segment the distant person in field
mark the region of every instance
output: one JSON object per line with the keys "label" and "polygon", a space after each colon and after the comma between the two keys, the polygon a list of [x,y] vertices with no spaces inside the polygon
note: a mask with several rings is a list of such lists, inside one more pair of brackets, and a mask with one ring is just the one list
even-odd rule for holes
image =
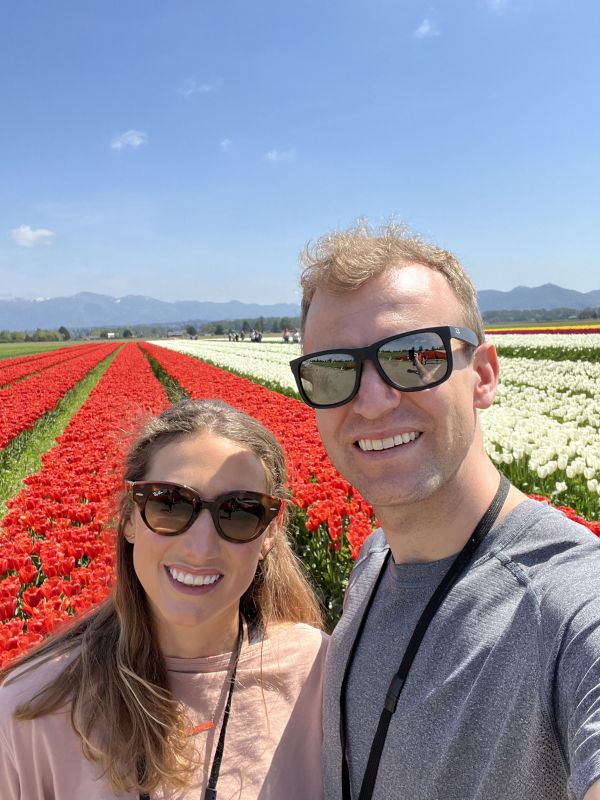
{"label": "distant person in field", "polygon": [[286,472],[281,445],[254,418],[217,401],[183,401],[163,413],[144,428],[129,453],[125,465],[126,490],[121,499],[117,533],[116,584],[112,595],[104,604],[0,673],[0,797],[4,800],[105,800],[112,797],[209,800],[217,798],[304,800],[323,797],[320,765],[322,676],[327,638],[320,629],[320,611],[286,540]]}
{"label": "distant person in field", "polygon": [[302,316],[303,355],[291,362],[301,396],[313,409],[324,446],[337,469],[372,505],[381,527],[367,539],[354,566],[345,600],[344,615],[333,634],[327,657],[324,705],[324,789],[327,800],[598,800],[600,796],[600,542],[588,531],[547,505],[529,499],[500,475],[484,449],[479,413],[493,404],[500,372],[494,346],[486,342],[475,290],[456,257],[391,224],[375,230],[365,225],[326,235],[304,253]]}

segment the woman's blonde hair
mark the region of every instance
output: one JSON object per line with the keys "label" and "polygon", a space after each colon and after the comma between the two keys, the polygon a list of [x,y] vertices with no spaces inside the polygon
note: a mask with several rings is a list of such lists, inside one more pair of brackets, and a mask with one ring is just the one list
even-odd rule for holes
{"label": "woman's blonde hair", "polygon": [[[133,567],[133,546],[123,534],[135,507],[131,498],[123,492],[119,504],[116,550],[116,582],[112,594],[102,605],[0,672],[0,678],[15,677],[61,654],[71,653],[72,657],[60,675],[17,709],[16,719],[29,720],[48,714],[70,703],[72,725],[82,741],[84,756],[100,764],[115,792],[126,791],[153,792],[161,783],[184,788],[196,763],[190,753],[185,721],[168,687],[165,662],[159,650],[147,598]],[[124,477],[129,480],[144,480],[153,456],[167,443],[208,433],[236,443],[254,453],[262,463],[266,476],[268,493],[281,498],[287,497],[284,454],[276,438],[252,417],[220,401],[183,401],[176,404],[146,424],[126,457]],[[260,560],[251,585],[240,600],[240,609],[250,628],[263,634],[271,624],[303,622],[322,627],[320,608],[285,535],[285,517],[281,517],[268,554]]]}

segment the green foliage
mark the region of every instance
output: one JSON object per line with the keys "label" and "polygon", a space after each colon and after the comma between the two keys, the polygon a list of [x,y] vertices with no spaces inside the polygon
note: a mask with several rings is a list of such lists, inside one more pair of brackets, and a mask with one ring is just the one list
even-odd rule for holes
{"label": "green foliage", "polygon": [[58,330],[58,332],[64,341],[67,341],[71,339],[71,335],[69,331],[65,326],[61,326]]}
{"label": "green foliage", "polygon": [[300,560],[323,606],[327,630],[331,631],[341,616],[344,596],[353,564],[345,534],[340,542],[333,542],[324,526],[316,532],[308,531],[306,527],[306,511],[292,506],[289,534],[294,551]]}
{"label": "green foliage", "polygon": [[559,321],[563,320],[574,320],[579,318],[578,310],[571,308],[562,307],[549,309],[543,308],[539,309],[512,309],[508,310],[504,309],[484,311],[482,316],[485,323],[509,323],[532,322],[538,323]]}
{"label": "green foliage", "polygon": [[197,329],[194,325],[190,324],[189,324],[185,326],[185,330],[187,334],[191,337],[193,337],[197,336]]}
{"label": "green foliage", "polygon": [[133,334],[130,328],[125,328],[122,333],[122,337],[125,338],[130,338],[134,335]]}
{"label": "green foliage", "polygon": [[[32,343],[28,342],[22,342],[2,343],[0,340],[0,360],[7,358],[21,357],[38,353],[53,351],[66,346],[65,342]],[[68,345],[78,343],[71,340]]]}
{"label": "green foliage", "polygon": [[[586,478],[580,475],[568,479],[564,471],[558,469],[551,474],[544,478],[540,478],[535,471],[529,469],[527,456],[514,460],[510,464],[502,463],[497,464],[498,469],[518,488],[526,494],[539,494],[549,499],[553,505],[571,507],[582,517],[591,521],[600,519],[600,510],[597,493],[588,491]],[[556,491],[557,484],[567,485],[563,491]]]}
{"label": "green foliage", "polygon": [[168,398],[171,403],[176,403],[189,397],[189,393],[151,356],[142,349],[143,354],[148,360],[155,376],[164,386]]}

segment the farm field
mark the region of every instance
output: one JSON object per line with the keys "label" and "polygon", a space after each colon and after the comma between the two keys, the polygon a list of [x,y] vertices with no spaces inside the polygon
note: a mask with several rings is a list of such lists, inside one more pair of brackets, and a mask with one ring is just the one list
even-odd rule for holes
{"label": "farm field", "polygon": [[[288,394],[295,392],[287,364],[299,351],[297,344],[236,342],[208,340],[90,345],[0,363],[0,385],[14,401],[1,407],[0,471],[7,474],[22,468],[17,454],[33,446],[51,410],[86,380],[96,383],[60,431],[55,446],[45,452],[38,472],[25,474],[26,486],[9,499],[0,530],[0,663],[40,640],[59,623],[104,598],[111,589],[113,534],[111,523],[120,481],[120,463],[131,433],[149,416],[165,408],[171,396],[219,397],[253,414],[283,442],[289,467],[289,485],[296,506],[291,532],[297,550],[322,592],[330,624],[339,615],[341,599],[351,562],[375,522],[372,508],[335,472],[321,446],[312,411]],[[595,388],[600,380],[600,334],[555,334],[547,343],[534,334],[510,340],[520,355],[501,355],[502,382],[495,405],[481,415],[487,449],[499,468],[528,494],[542,495],[600,535],[600,406]]]}
{"label": "farm field", "polygon": [[22,357],[32,354],[58,350],[80,344],[82,342],[66,342],[36,342],[0,343],[0,361],[6,358]]}

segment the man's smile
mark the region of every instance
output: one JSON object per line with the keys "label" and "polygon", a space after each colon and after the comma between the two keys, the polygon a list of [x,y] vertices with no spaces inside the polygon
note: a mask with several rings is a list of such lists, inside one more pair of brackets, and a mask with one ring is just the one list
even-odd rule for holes
{"label": "man's smile", "polygon": [[368,439],[360,439],[355,443],[363,452],[372,451],[378,451],[390,449],[399,446],[407,444],[414,441],[421,436],[421,431],[411,431],[384,438]]}

